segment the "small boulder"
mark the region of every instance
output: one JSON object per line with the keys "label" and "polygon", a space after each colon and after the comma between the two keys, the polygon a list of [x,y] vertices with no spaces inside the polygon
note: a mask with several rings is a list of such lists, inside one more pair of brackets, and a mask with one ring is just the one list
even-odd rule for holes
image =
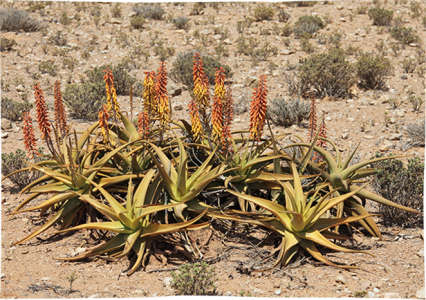
{"label": "small boulder", "polygon": [[1,118],[1,129],[3,130],[7,130],[11,128],[12,126],[12,125],[11,121],[5,118]]}

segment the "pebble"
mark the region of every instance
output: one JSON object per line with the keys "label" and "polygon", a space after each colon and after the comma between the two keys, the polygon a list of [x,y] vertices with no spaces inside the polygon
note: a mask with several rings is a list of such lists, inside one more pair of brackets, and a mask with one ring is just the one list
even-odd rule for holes
{"label": "pebble", "polygon": [[390,140],[401,140],[399,139],[403,137],[403,134],[400,133],[398,134],[394,134],[389,137]]}
{"label": "pebble", "polygon": [[419,298],[423,298],[424,300],[425,296],[425,287],[422,287],[418,292],[417,290],[416,297]]}
{"label": "pebble", "polygon": [[152,295],[151,297],[157,297],[158,292],[157,292],[153,294]]}
{"label": "pebble", "polygon": [[389,151],[390,147],[386,145],[379,147],[379,151],[382,152],[384,152]]}
{"label": "pebble", "polygon": [[12,126],[12,125],[11,121],[5,118],[1,118],[1,129],[3,130],[7,130],[11,128]]}
{"label": "pebble", "polygon": [[45,281],[51,281],[51,279],[47,277],[44,277],[40,280]]}
{"label": "pebble", "polygon": [[410,43],[409,46],[414,47],[418,47],[418,44],[414,43]]}
{"label": "pebble", "polygon": [[171,289],[171,285],[170,283],[172,279],[172,277],[167,277],[162,281],[162,285],[167,289]]}
{"label": "pebble", "polygon": [[183,106],[182,103],[178,102],[175,102],[173,105],[173,110],[178,111],[179,111],[183,110]]}
{"label": "pebble", "polygon": [[343,133],[342,136],[343,139],[348,139],[349,137],[349,133]]}
{"label": "pebble", "polygon": [[366,280],[360,280],[360,282],[359,283],[362,290],[366,290],[371,286],[371,282],[370,282]]}
{"label": "pebble", "polygon": [[403,80],[407,80],[408,78],[408,76],[404,74],[404,75],[401,76],[402,81]]}
{"label": "pebble", "polygon": [[98,294],[94,294],[88,297],[89,298],[100,298],[102,297]]}
{"label": "pebble", "polygon": [[76,254],[80,254],[86,252],[86,248],[81,248],[79,247],[74,250]]}
{"label": "pebble", "polygon": [[225,39],[223,42],[224,45],[232,45],[232,43],[230,39],[228,38],[229,39]]}
{"label": "pebble", "polygon": [[344,276],[340,275],[338,275],[337,277],[336,275],[335,281],[338,283],[344,284],[346,283],[345,280]]}
{"label": "pebble", "polygon": [[345,120],[348,122],[353,122],[356,120],[354,118],[350,117]]}
{"label": "pebble", "polygon": [[224,296],[230,296],[233,294],[229,291],[228,291],[224,293]]}
{"label": "pebble", "polygon": [[374,298],[375,297],[375,293],[371,292],[373,291],[368,291],[367,296],[368,294],[368,298]]}
{"label": "pebble", "polygon": [[342,17],[343,18],[338,19],[342,22],[346,22],[346,19]]}
{"label": "pebble", "polygon": [[420,250],[417,254],[418,256],[423,257],[424,257],[424,250]]}
{"label": "pebble", "polygon": [[281,294],[281,290],[279,289],[275,291],[275,295],[280,295]]}
{"label": "pebble", "polygon": [[374,136],[368,135],[367,135],[362,138],[369,139],[374,139]]}
{"label": "pebble", "polygon": [[380,289],[376,288],[374,288],[373,291],[377,293],[380,292]]}
{"label": "pebble", "polygon": [[0,279],[6,278],[5,274],[3,273],[1,273],[1,275]]}
{"label": "pebble", "polygon": [[20,85],[17,86],[16,89],[17,92],[25,92],[25,87],[24,86],[20,84]]}
{"label": "pebble", "polygon": [[391,292],[389,293],[385,293],[383,294],[383,298],[400,298],[399,293]]}

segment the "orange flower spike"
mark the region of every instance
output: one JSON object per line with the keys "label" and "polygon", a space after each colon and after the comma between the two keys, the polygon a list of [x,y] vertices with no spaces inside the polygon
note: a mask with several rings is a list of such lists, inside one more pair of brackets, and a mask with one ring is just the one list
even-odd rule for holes
{"label": "orange flower spike", "polygon": [[149,140],[149,117],[148,113],[144,111],[145,112],[141,112],[138,116],[138,133],[140,137],[141,138],[145,140]]}
{"label": "orange flower spike", "polygon": [[145,78],[143,83],[144,89],[143,96],[142,96],[144,101],[143,103],[144,111],[148,113],[151,116],[155,116],[155,113],[157,109],[156,96],[156,89],[155,76],[156,78],[155,72],[151,72],[147,71],[149,72],[144,72],[145,74]]}
{"label": "orange flower spike", "polygon": [[213,100],[212,122],[213,128],[213,140],[218,140],[222,137],[223,117],[223,105],[225,101],[224,75],[224,71],[222,67],[218,68],[220,69],[216,69],[215,80],[215,88]]}
{"label": "orange flower spike", "polygon": [[24,112],[23,115],[24,116],[23,121],[23,127],[24,141],[25,147],[28,152],[28,155],[29,159],[33,159],[33,158],[35,154],[39,155],[36,149],[36,142],[32,124],[32,120],[29,114],[29,112]]}
{"label": "orange flower spike", "polygon": [[250,138],[253,138],[260,142],[260,140],[265,123],[267,107],[267,93],[268,91],[266,83],[266,78],[265,74],[260,76],[260,81],[258,86],[253,93],[250,112]]}
{"label": "orange flower spike", "polygon": [[157,113],[161,124],[164,125],[170,121],[170,116],[169,99],[167,93],[167,75],[165,66],[165,62],[161,61],[160,63],[160,67],[157,73],[156,90],[157,102],[158,104],[157,109]]}
{"label": "orange flower spike", "polygon": [[103,71],[107,73],[103,77],[106,84],[107,102],[108,112],[111,112],[113,109],[115,113],[115,118],[116,116],[118,120],[121,117],[117,114],[120,110],[119,104],[117,98],[116,90],[114,86],[114,80],[112,72],[109,68]]}
{"label": "orange flower spike", "polygon": [[193,90],[196,100],[200,106],[209,107],[209,101],[210,99],[208,87],[208,81],[205,73],[204,72],[202,59],[199,53],[194,53],[193,70],[194,88]]}
{"label": "orange flower spike", "polygon": [[203,134],[203,130],[199,114],[198,103],[193,99],[192,98],[189,104],[189,112],[191,119],[191,124],[192,128],[191,131],[194,137],[194,141],[199,141],[200,138]]}
{"label": "orange flower spike", "polygon": [[[326,138],[327,138],[326,131],[326,126],[324,116],[324,114],[323,113],[322,121],[319,134],[319,137]],[[319,139],[317,143],[318,145],[319,146],[325,149],[326,149],[326,141],[321,139]]]}
{"label": "orange flower spike", "polygon": [[59,81],[56,81],[54,87],[54,99],[55,99],[54,103],[55,119],[56,126],[63,137],[66,133],[67,129],[66,115],[64,105],[61,96],[60,85]]}
{"label": "orange flower spike", "polygon": [[37,115],[37,119],[39,128],[42,135],[42,139],[47,140],[47,139],[51,139],[51,133],[50,135],[51,130],[50,123],[48,120],[47,107],[44,98],[42,90],[40,88],[39,84],[35,84],[37,85],[34,85],[35,93],[34,91],[35,96],[35,100]]}
{"label": "orange flower spike", "polygon": [[99,126],[101,129],[102,134],[104,139],[104,143],[106,143],[108,140],[108,133],[107,135],[108,129],[108,122],[109,114],[108,116],[107,106],[104,104],[102,109],[101,110],[98,115],[99,119]]}
{"label": "orange flower spike", "polygon": [[315,95],[313,92],[311,95],[311,103],[309,119],[308,136],[308,142],[311,142],[314,137],[315,137],[317,130],[317,123],[316,108]]}
{"label": "orange flower spike", "polygon": [[229,150],[227,151],[232,151],[231,142],[232,137],[230,131],[230,127],[231,127],[234,114],[232,91],[230,85],[229,85],[226,91],[226,101],[224,105],[223,112],[223,124],[222,137],[223,149],[224,151]]}

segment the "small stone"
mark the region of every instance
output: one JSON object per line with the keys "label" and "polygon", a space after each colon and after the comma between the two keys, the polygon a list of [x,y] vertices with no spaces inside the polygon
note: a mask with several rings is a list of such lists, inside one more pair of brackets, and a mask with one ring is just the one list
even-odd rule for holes
{"label": "small stone", "polygon": [[404,117],[404,114],[406,114],[402,111],[397,111],[396,114],[397,117]]}
{"label": "small stone", "polygon": [[361,290],[366,290],[371,286],[371,282],[370,282],[366,280],[360,280],[359,285],[360,283]]}
{"label": "small stone", "polygon": [[393,292],[388,292],[390,293],[385,293],[383,294],[383,298],[400,298],[399,293]]}
{"label": "small stone", "polygon": [[100,298],[102,297],[98,294],[94,294],[88,297],[89,298]]}
{"label": "small stone", "polygon": [[178,96],[182,94],[182,87],[179,87],[173,83],[169,83],[167,86],[168,94],[173,97]]}
{"label": "small stone", "polygon": [[379,288],[374,288],[373,291],[377,293],[381,291],[380,290]]}
{"label": "small stone", "polygon": [[280,76],[280,72],[278,70],[274,70],[272,73],[273,78],[274,77],[276,77]]}
{"label": "small stone", "polygon": [[348,122],[353,122],[356,120],[354,118],[350,117],[345,120]]}
{"label": "small stone", "polygon": [[228,291],[224,293],[224,296],[230,296],[233,294],[229,291]]}
{"label": "small stone", "polygon": [[[410,43],[409,46],[414,47],[418,47],[418,44],[414,43]],[[423,296],[423,298],[424,298],[424,297]]]}
{"label": "small stone", "polygon": [[397,121],[395,118],[390,118],[389,121],[390,124],[394,124],[398,122]]}
{"label": "small stone", "polygon": [[364,98],[361,100],[361,105],[367,106],[370,105],[370,101],[369,101]]}
{"label": "small stone", "polygon": [[1,275],[0,279],[6,278],[5,274],[3,273],[1,273]]}
{"label": "small stone", "polygon": [[369,299],[370,298],[374,298],[375,297],[375,293],[371,291],[368,291],[367,295]]}
{"label": "small stone", "polygon": [[171,289],[171,284],[170,282],[172,281],[172,277],[166,277],[162,282],[163,287],[165,287],[167,289]]}
{"label": "small stone", "polygon": [[232,43],[230,39],[225,39],[223,42],[223,44],[228,45],[232,45]]}
{"label": "small stone", "polygon": [[253,289],[253,293],[260,294],[264,294],[265,292],[263,290],[259,289],[255,289],[254,291]]}
{"label": "small stone", "polygon": [[400,133],[398,134],[394,134],[389,137],[390,140],[401,140],[399,139],[403,137],[403,134]]}
{"label": "small stone", "polygon": [[25,250],[24,250],[20,253],[24,254],[28,254],[29,252],[29,250],[27,249]]}
{"label": "small stone", "polygon": [[404,74],[404,75],[401,76],[401,79],[406,80],[408,79],[408,76]]}
{"label": "small stone", "polygon": [[382,152],[384,152],[389,151],[390,147],[385,145],[380,147],[379,146],[379,151]]}
{"label": "small stone", "polygon": [[280,54],[285,55],[289,55],[293,53],[296,53],[294,52],[296,51],[292,50],[285,49],[281,51]]}
{"label": "small stone", "polygon": [[20,127],[19,127],[14,123],[12,123],[12,131],[16,133],[20,131]]}
{"label": "small stone", "polygon": [[342,10],[343,8],[343,6],[339,5],[337,7],[338,10]]}
{"label": "small stone", "polygon": [[182,104],[183,103],[178,102],[175,102],[173,105],[173,110],[178,111],[184,110],[182,109],[184,108]]}
{"label": "small stone", "polygon": [[331,117],[327,117],[326,119],[325,117],[325,120],[330,121],[333,119]]}
{"label": "small stone", "polygon": [[336,275],[335,281],[338,283],[345,284],[345,280],[344,276],[340,275],[338,275],[337,277]]}
{"label": "small stone", "polygon": [[153,294],[152,295],[151,297],[157,297],[158,292],[157,292]]}
{"label": "small stone", "polygon": [[425,287],[422,287],[418,292],[417,290],[416,296],[417,298],[421,298],[424,299],[425,297]]}
{"label": "small stone", "polygon": [[1,129],[3,130],[7,130],[11,128],[12,126],[12,125],[11,121],[5,118],[1,118]]}
{"label": "small stone", "polygon": [[132,292],[136,294],[141,294],[143,296],[147,295],[145,294],[147,293],[143,290],[136,290]]}
{"label": "small stone", "polygon": [[79,247],[77,248],[73,251],[77,254],[81,254],[85,252],[86,252],[86,248],[81,248]]}
{"label": "small stone", "polygon": [[342,17],[343,18],[338,19],[342,22],[346,22],[346,19]]}
{"label": "small stone", "polygon": [[25,87],[24,86],[20,84],[20,85],[17,86],[16,89],[17,92],[25,92]]}
{"label": "small stone", "polygon": [[179,29],[174,31],[177,33],[185,34],[187,32],[183,29]]}
{"label": "small stone", "polygon": [[421,250],[416,254],[420,257],[424,257],[424,250]]}
{"label": "small stone", "polygon": [[277,296],[281,294],[281,290],[279,289],[275,291],[275,295],[277,295]]}
{"label": "small stone", "polygon": [[343,139],[348,139],[349,137],[349,133],[343,133],[342,136]]}
{"label": "small stone", "polygon": [[368,139],[374,139],[374,136],[368,135],[364,136],[363,137],[363,138]]}
{"label": "small stone", "polygon": [[212,29],[211,29],[205,29],[201,31],[200,34],[201,35],[209,35],[214,32],[213,31]]}

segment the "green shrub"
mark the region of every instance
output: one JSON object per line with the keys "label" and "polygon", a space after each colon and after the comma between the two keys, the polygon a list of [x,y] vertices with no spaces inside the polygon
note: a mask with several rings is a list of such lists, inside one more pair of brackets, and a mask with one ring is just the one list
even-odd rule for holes
{"label": "green shrub", "polygon": [[59,31],[55,32],[57,33],[53,35],[49,38],[49,43],[60,47],[66,46],[67,42],[67,38],[66,37],[64,33],[63,35],[63,32],[59,30]]}
{"label": "green shrub", "polygon": [[75,84],[67,85],[65,90],[62,94],[65,103],[71,110],[72,116],[79,119],[90,120],[96,120],[103,104],[106,104],[105,86],[102,82],[94,83],[87,82],[80,84]]}
{"label": "green shrub", "polygon": [[164,14],[166,13],[162,7],[158,4],[154,5],[146,3],[140,3],[135,5],[134,5],[132,9],[139,16],[141,16],[146,19],[162,20]]}
{"label": "green shrub", "polygon": [[286,101],[284,98],[277,98],[273,100],[268,108],[268,113],[273,123],[279,126],[289,127],[293,125],[298,124],[304,120],[309,118],[310,108],[310,103],[307,101],[301,101],[299,97]]}
{"label": "green shrub", "polygon": [[205,3],[201,2],[198,2],[194,3],[190,13],[190,15],[200,15],[202,11],[203,11],[206,6]]}
{"label": "green shrub", "polygon": [[310,43],[308,38],[301,38],[301,45],[302,51],[303,51],[309,54],[315,51],[315,47],[314,45]]}
{"label": "green shrub", "polygon": [[[182,52],[178,53],[176,58],[170,71],[170,77],[177,83],[181,83],[185,85],[192,90],[193,88],[193,57],[195,53],[195,50],[188,50],[190,51]],[[226,78],[231,78],[233,74],[232,75],[231,68],[227,65],[221,64],[220,61],[210,56],[201,54],[203,65],[204,71],[208,78],[209,84],[213,85],[215,77],[215,68],[219,68],[221,65],[224,69]]]}
{"label": "green shrub", "polygon": [[10,51],[14,45],[15,46],[17,44],[16,40],[12,39],[8,39],[8,38],[1,37],[0,40],[0,51]]}
{"label": "green shrub", "polygon": [[[307,15],[299,17],[298,21],[294,24],[294,29],[293,29],[295,36],[295,37],[299,38],[303,36],[308,37],[310,38],[312,34],[326,26],[322,20],[322,19],[317,16],[308,16]],[[308,34],[308,36],[305,35]]]}
{"label": "green shrub", "polygon": [[373,25],[382,26],[389,26],[393,18],[393,11],[384,9],[384,8],[375,7],[370,9],[369,8],[368,14],[369,18],[373,20]]}
{"label": "green shrub", "polygon": [[401,63],[401,65],[405,73],[414,73],[415,70],[417,66],[417,60],[413,58],[405,58]]}
{"label": "green shrub", "polygon": [[23,112],[29,111],[33,106],[33,104],[28,102],[24,102],[22,103],[14,101],[6,97],[2,97],[1,102],[1,115],[2,119],[3,117],[11,121],[17,121],[21,120],[23,116]]}
{"label": "green shrub", "polygon": [[[4,177],[16,171],[27,167],[27,164],[22,160],[28,160],[28,158],[24,151],[18,149],[14,152],[6,153],[2,153],[1,158],[2,156],[1,172]],[[10,176],[9,179],[21,190],[26,186],[39,178],[44,174],[38,171],[28,171],[24,172],[20,172],[16,174]],[[38,156],[34,156],[34,161],[32,161],[36,163],[44,160]],[[38,152],[43,155],[43,148],[39,148]]]}
{"label": "green shrub", "polygon": [[410,137],[411,141],[410,143],[412,146],[423,147],[425,146],[425,119],[424,119],[417,122],[410,123],[404,126],[404,128],[409,137]]}
{"label": "green shrub", "polygon": [[65,57],[64,59],[63,57],[62,64],[63,64],[62,67],[63,69],[67,69],[71,70],[71,73],[77,67],[79,62],[78,61],[77,59],[70,57]]}
{"label": "green shrub", "polygon": [[121,18],[122,10],[120,6],[120,3],[115,3],[113,7],[110,9],[112,17],[115,18]]}
{"label": "green shrub", "polygon": [[71,20],[68,16],[67,12],[65,11],[63,11],[60,18],[60,23],[65,26],[67,26],[71,24]]}
{"label": "green shrub", "polygon": [[41,22],[29,17],[29,13],[25,11],[13,8],[8,9],[4,8],[0,8],[0,29],[7,31],[15,31],[17,32],[21,30],[28,32],[38,31],[44,27]]}
{"label": "green shrub", "polygon": [[271,20],[273,17],[275,13],[274,8],[270,6],[261,5],[256,8],[255,8],[253,12],[253,16],[256,20],[257,21],[267,20]]}
{"label": "green shrub", "polygon": [[350,87],[355,83],[354,67],[346,58],[346,56],[343,50],[339,48],[330,48],[327,53],[313,54],[306,58],[300,60],[298,77],[302,87],[302,93],[307,93],[312,87],[316,90],[319,97],[330,96],[337,96],[339,97],[347,95]]}
{"label": "green shrub", "polygon": [[279,22],[284,22],[284,23],[288,22],[289,18],[290,20],[290,15],[285,11],[286,10],[280,9],[277,15]]}
{"label": "green shrub", "polygon": [[215,293],[211,290],[216,287],[214,283],[218,280],[214,267],[210,267],[205,261],[200,263],[190,264],[184,264],[178,268],[179,273],[171,272],[172,281],[170,282],[173,289],[175,289],[177,295],[212,295]]}
{"label": "green shrub", "polygon": [[362,86],[369,89],[386,89],[386,79],[393,74],[393,68],[389,59],[379,54],[363,52],[358,59],[356,66],[356,72]]}
{"label": "green shrub", "polygon": [[421,41],[420,37],[416,34],[413,28],[409,27],[408,28],[401,26],[393,26],[390,31],[390,33],[391,37],[395,39],[401,43],[403,45],[407,45],[411,43],[418,43]]}
{"label": "green shrub", "polygon": [[136,29],[142,29],[144,24],[145,24],[145,20],[144,17],[140,16],[135,16],[131,18],[130,22],[132,27]]}
{"label": "green shrub", "polygon": [[181,17],[174,18],[172,19],[172,23],[173,23],[176,29],[181,29],[188,30],[190,25],[189,23],[189,19],[185,16],[179,16]]}
{"label": "green shrub", "polygon": [[[109,67],[112,71],[114,78],[114,86],[116,90],[117,95],[130,95],[130,85],[136,84],[137,79],[129,74],[130,68],[126,63],[120,63],[116,65],[107,64],[97,67],[96,67],[91,70],[86,70],[85,73],[87,76],[87,80],[83,78],[83,82],[101,84],[105,87],[103,77],[105,74],[104,70],[105,70]],[[106,96],[106,92],[104,87],[102,94]]]}
{"label": "green shrub", "polygon": [[38,66],[39,70],[42,74],[48,74],[52,76],[56,76],[58,72],[58,66],[54,64],[54,61],[50,60],[46,60],[48,61],[41,61]]}
{"label": "green shrub", "polygon": [[[373,181],[372,186],[375,191],[383,197],[387,199],[391,199],[394,203],[415,209],[423,213],[423,195],[424,173],[424,163],[418,157],[413,159],[409,159],[406,165],[400,160],[394,159],[377,162],[372,164],[372,168],[378,168],[378,172]],[[410,227],[414,226],[421,216],[387,206],[378,204],[378,213],[382,215],[385,223],[391,225],[398,225],[406,227]],[[384,154],[376,153],[375,157],[383,157]]]}
{"label": "green shrub", "polygon": [[294,1],[292,2],[286,2],[287,5],[291,5],[297,7],[309,7],[313,6],[318,2],[316,1]]}
{"label": "green shrub", "polygon": [[415,112],[420,112],[421,107],[423,103],[422,97],[421,99],[420,97],[413,95],[415,94],[411,94],[409,97],[409,101],[412,105]]}

